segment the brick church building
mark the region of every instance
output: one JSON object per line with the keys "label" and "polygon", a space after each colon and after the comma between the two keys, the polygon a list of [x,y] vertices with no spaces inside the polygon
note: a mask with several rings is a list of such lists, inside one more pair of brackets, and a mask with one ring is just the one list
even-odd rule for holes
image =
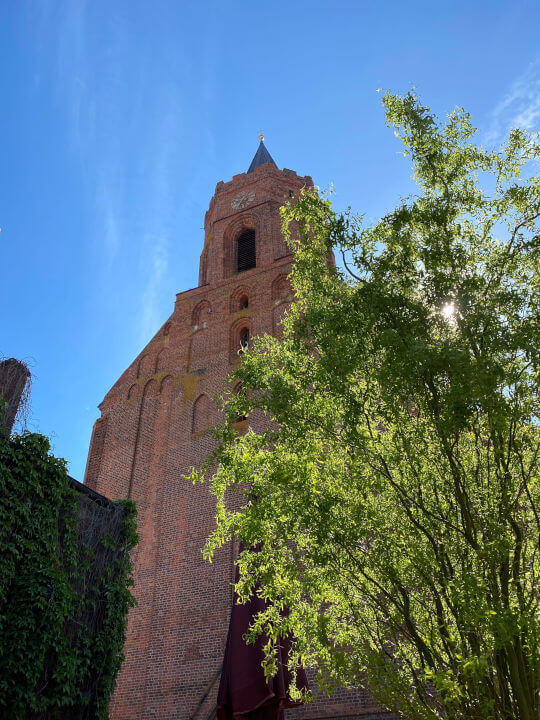
{"label": "brick church building", "polygon": [[[178,294],[172,315],[104,397],[92,436],[84,482],[111,499],[131,497],[137,504],[140,541],[134,557],[136,607],[130,612],[124,661],[110,709],[113,720],[210,720],[215,717],[216,701],[232,599],[236,547],[221,550],[211,565],[203,560],[201,549],[214,524],[215,502],[206,486],[193,486],[182,477],[203,462],[215,443],[209,430],[220,418],[212,399],[224,390],[241,346],[248,343],[250,335],[278,334],[281,320],[292,298],[287,278],[292,258],[281,234],[279,207],[313,180],[288,169],[278,170],[262,140],[248,171],[218,184],[205,217],[205,238],[200,260],[199,286]],[[289,718],[361,718],[365,720],[387,717],[364,691],[342,692],[287,712]]]}

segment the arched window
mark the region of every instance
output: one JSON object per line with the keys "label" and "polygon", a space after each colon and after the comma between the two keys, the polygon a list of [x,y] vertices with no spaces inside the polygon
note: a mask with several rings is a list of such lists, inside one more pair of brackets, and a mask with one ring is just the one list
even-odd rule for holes
{"label": "arched window", "polygon": [[243,352],[247,352],[250,347],[250,333],[248,328],[244,328],[240,333],[240,348]]}
{"label": "arched window", "polygon": [[242,232],[237,239],[237,271],[242,272],[255,267],[256,263],[255,230],[249,229]]}
{"label": "arched window", "polygon": [[251,328],[247,318],[241,318],[231,325],[230,332],[229,358],[231,363],[236,364],[240,361],[240,358],[244,353],[249,351],[252,339],[251,334]]}
{"label": "arched window", "polygon": [[248,296],[245,294],[239,298],[238,305],[238,309],[241,310],[247,309],[249,305],[249,301]]}

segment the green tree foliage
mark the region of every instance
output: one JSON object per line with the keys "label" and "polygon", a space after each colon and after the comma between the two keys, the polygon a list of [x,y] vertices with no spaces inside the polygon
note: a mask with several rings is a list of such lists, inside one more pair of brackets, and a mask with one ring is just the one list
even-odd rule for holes
{"label": "green tree foliage", "polygon": [[53,718],[104,719],[121,661],[128,611],[133,602],[129,587],[131,580],[130,549],[136,544],[135,509],[132,503],[114,510],[123,516],[120,534],[110,551],[97,546],[109,547],[112,538],[100,535],[99,527],[94,533],[98,545],[90,546],[79,541],[85,530],[79,523],[79,494],[70,487],[65,462],[51,455],[47,438],[37,434],[26,433],[20,436],[0,437],[0,717],[6,720]]}
{"label": "green tree foliage", "polygon": [[[241,554],[239,592],[244,599],[258,586],[270,605],[253,625],[251,636],[263,631],[268,637],[266,670],[274,670],[273,648],[285,632],[296,637],[294,661],[319,668],[320,683],[365,684],[382,704],[411,720],[537,719],[538,700],[539,462],[539,238],[540,184],[528,169],[540,156],[537,139],[515,129],[499,153],[475,145],[469,115],[457,109],[441,124],[412,94],[384,96],[385,115],[411,157],[419,191],[371,227],[363,227],[361,219],[334,212],[329,201],[309,190],[283,211],[284,228],[297,227],[292,278],[296,299],[287,318],[284,340],[260,337],[233,375],[245,390],[228,401],[230,424],[222,432],[215,474],[207,470],[217,501],[217,527],[206,548],[207,557],[235,535],[249,548]],[[269,417],[268,430],[236,437],[232,424],[236,416]],[[342,251],[346,270],[333,267],[328,258],[332,250]],[[235,511],[225,502],[232,488],[244,498]]]}

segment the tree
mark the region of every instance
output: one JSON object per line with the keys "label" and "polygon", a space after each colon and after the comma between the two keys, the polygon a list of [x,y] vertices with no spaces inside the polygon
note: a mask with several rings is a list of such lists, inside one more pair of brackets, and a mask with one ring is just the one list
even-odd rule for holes
{"label": "tree", "polygon": [[[264,632],[268,638],[266,671],[274,669],[273,648],[286,633],[295,637],[292,661],[318,667],[322,684],[364,684],[382,704],[409,719],[536,719],[539,699],[538,606],[540,506],[539,457],[539,334],[540,182],[529,170],[540,154],[537,138],[515,129],[500,152],[476,146],[469,114],[458,108],[441,124],[412,92],[404,96],[387,93],[383,100],[387,118],[411,158],[419,191],[372,227],[363,228],[361,218],[334,212],[329,200],[309,190],[283,210],[284,228],[297,227],[291,279],[295,294],[282,342],[267,336],[257,340],[233,375],[244,389],[226,402],[230,423],[222,429],[213,467],[205,472],[217,499],[217,527],[205,550],[207,557],[235,535],[246,547],[239,559],[241,599],[260,586],[269,608],[254,621],[251,636]],[[236,436],[232,424],[237,416],[251,413],[270,418],[266,431]],[[331,250],[342,251],[345,270],[333,266],[328,260]],[[241,508],[231,509],[227,500],[231,488],[241,495]]]}

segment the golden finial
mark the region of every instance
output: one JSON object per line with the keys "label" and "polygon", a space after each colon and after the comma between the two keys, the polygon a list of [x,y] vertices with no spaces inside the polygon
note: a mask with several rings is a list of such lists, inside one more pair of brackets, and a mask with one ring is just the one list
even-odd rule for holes
{"label": "golden finial", "polygon": [[264,140],[264,136],[265,135],[261,134],[259,136],[260,141],[263,141]]}

